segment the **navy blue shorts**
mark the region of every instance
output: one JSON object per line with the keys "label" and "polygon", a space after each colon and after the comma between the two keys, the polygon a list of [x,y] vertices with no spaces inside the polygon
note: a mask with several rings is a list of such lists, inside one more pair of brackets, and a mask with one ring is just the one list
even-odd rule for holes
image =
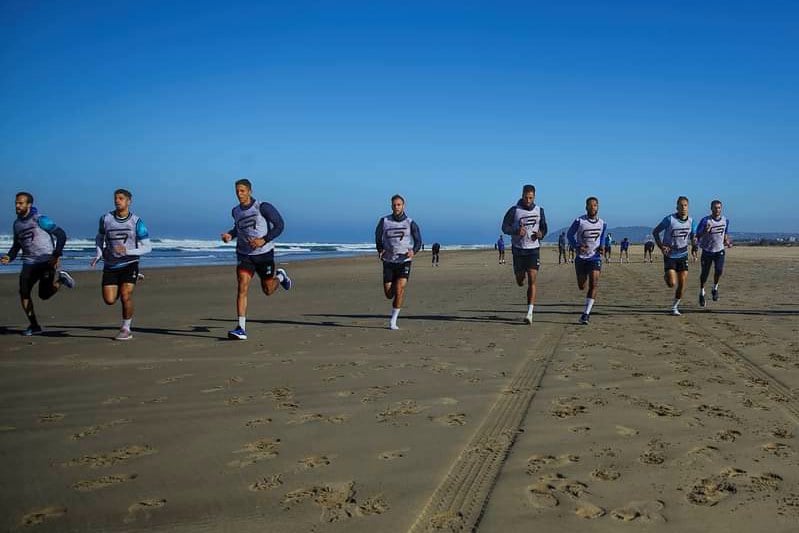
{"label": "navy blue shorts", "polygon": [[596,271],[601,271],[602,264],[601,259],[583,259],[578,256],[575,260],[575,271],[578,276],[589,276],[591,272]]}
{"label": "navy blue shorts", "polygon": [[715,269],[715,273],[722,274],[725,260],[725,251],[723,250],[716,252],[710,252],[703,250],[701,257],[701,265],[703,271],[709,271],[710,266],[714,265]]}
{"label": "navy blue shorts", "polygon": [[40,298],[43,300],[49,299],[57,290],[53,285],[55,277],[55,270],[48,261],[32,264],[23,264],[19,279],[19,291],[21,296],[26,299],[30,299],[33,287],[38,281],[39,285],[38,293]]}
{"label": "navy blue shorts", "polygon": [[271,251],[263,254],[249,255],[237,254],[238,261],[237,270],[243,270],[248,272],[251,276],[256,272],[261,279],[268,279],[274,277],[275,271],[274,253]]}
{"label": "navy blue shorts", "polygon": [[411,261],[399,263],[393,263],[385,261],[383,263],[383,283],[391,283],[401,278],[409,279],[411,271]]}
{"label": "navy blue shorts", "polygon": [[515,273],[522,273],[531,270],[539,270],[540,266],[540,250],[536,248],[525,254],[519,254],[514,251],[513,256],[513,268]]}
{"label": "navy blue shorts", "polygon": [[673,271],[679,272],[688,271],[688,262],[687,258],[674,258],[664,257],[664,271],[675,270]]}

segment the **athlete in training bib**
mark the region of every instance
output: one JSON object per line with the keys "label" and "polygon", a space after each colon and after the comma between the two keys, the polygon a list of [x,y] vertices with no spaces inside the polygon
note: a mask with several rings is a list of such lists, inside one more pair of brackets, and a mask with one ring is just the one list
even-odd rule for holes
{"label": "athlete in training bib", "polygon": [[578,322],[585,325],[589,324],[591,310],[595,302],[602,265],[602,246],[607,228],[605,221],[598,217],[598,198],[589,196],[586,200],[586,214],[581,216],[574,220],[567,233],[568,240],[578,253],[575,262],[575,270],[579,290],[584,290],[588,281],[588,289],[586,296],[584,309]]}
{"label": "athlete in training bib", "polygon": [[714,282],[711,291],[712,300],[717,302],[719,298],[718,285],[723,272],[725,260],[725,250],[730,244],[728,235],[729,229],[729,221],[722,213],[722,202],[714,199],[710,204],[711,214],[702,218],[697,227],[697,241],[702,250],[701,262],[699,303],[701,307],[706,307],[705,284],[708,278],[711,266],[714,266]]}
{"label": "athlete in training bib", "polygon": [[[694,240],[695,230],[692,219],[688,214],[689,201],[687,197],[681,196],[677,199],[676,212],[663,218],[661,222],[653,229],[652,233],[656,243],[664,255],[664,280],[667,286],[673,289],[676,285],[673,303],[671,309],[671,314],[677,316],[681,314],[678,308],[682,298],[687,277],[689,248]],[[664,233],[661,240],[660,233]]]}

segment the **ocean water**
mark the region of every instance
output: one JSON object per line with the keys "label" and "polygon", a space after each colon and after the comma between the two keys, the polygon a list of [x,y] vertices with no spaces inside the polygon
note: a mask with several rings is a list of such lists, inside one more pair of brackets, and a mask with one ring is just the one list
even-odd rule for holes
{"label": "ocean water", "polygon": [[[142,258],[142,268],[214,265],[232,265],[236,264],[235,242],[225,244],[219,240],[187,239],[152,239],[153,251]],[[346,257],[375,254],[374,243],[317,243],[313,242],[291,243],[277,242],[275,254],[278,261],[284,262],[325,258]],[[90,262],[95,255],[95,246],[94,239],[70,239],[66,244],[62,258],[62,268],[69,271],[91,270]],[[20,272],[22,263],[19,257],[9,265],[0,266],[0,274]],[[0,253],[5,254],[13,243],[11,235],[0,235]],[[471,249],[489,248],[484,245],[467,245],[458,245],[442,246],[442,250]]]}

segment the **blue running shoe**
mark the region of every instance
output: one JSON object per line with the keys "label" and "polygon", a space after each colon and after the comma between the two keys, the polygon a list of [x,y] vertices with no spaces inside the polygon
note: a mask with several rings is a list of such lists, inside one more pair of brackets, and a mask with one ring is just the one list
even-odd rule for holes
{"label": "blue running shoe", "polygon": [[279,284],[287,291],[291,289],[293,285],[293,282],[284,269],[280,268],[276,270],[277,274],[282,275],[283,280]]}
{"label": "blue running shoe", "polygon": [[703,308],[706,306],[706,301],[705,294],[700,292],[699,295],[699,306]]}
{"label": "blue running shoe", "polygon": [[579,318],[579,323],[583,325],[588,325],[590,320],[590,315],[586,313],[582,313],[580,319]]}
{"label": "blue running shoe", "polygon": [[228,339],[235,340],[247,340],[247,335],[245,330],[240,327],[236,327],[236,328],[228,332]]}
{"label": "blue running shoe", "polygon": [[719,297],[719,294],[717,289],[712,289],[711,293],[713,302],[718,301]]}

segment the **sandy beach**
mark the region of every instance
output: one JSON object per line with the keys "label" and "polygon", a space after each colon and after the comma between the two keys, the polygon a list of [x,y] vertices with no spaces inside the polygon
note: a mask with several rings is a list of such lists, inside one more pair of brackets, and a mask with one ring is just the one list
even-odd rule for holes
{"label": "sandy beach", "polygon": [[149,269],[143,260],[144,282],[135,290],[134,341],[114,342],[121,310],[101,303],[99,271],[74,274],[79,285],[35,306],[46,334],[28,339],[18,334],[26,325],[18,300],[16,275],[0,275],[0,531],[415,532],[419,531],[546,532],[676,531],[683,532],[796,531],[799,520],[799,287],[799,248],[733,248],[729,252],[719,300],[700,310],[696,301],[700,264],[691,263],[683,317],[667,316],[672,292],[662,281],[662,262],[641,263],[641,247],[631,248],[632,264],[605,264],[590,327],[577,325],[584,297],[575,285],[573,265],[558,265],[556,249],[543,252],[534,325],[524,326],[524,290],[514,284],[511,265],[497,265],[495,251],[441,252],[441,267],[431,268],[429,252],[416,259],[398,332],[386,329],[390,302],[382,296],[380,264],[372,257],[288,263],[296,287],[267,298],[251,287],[246,342],[227,341],[224,334],[234,326],[235,267]]}

